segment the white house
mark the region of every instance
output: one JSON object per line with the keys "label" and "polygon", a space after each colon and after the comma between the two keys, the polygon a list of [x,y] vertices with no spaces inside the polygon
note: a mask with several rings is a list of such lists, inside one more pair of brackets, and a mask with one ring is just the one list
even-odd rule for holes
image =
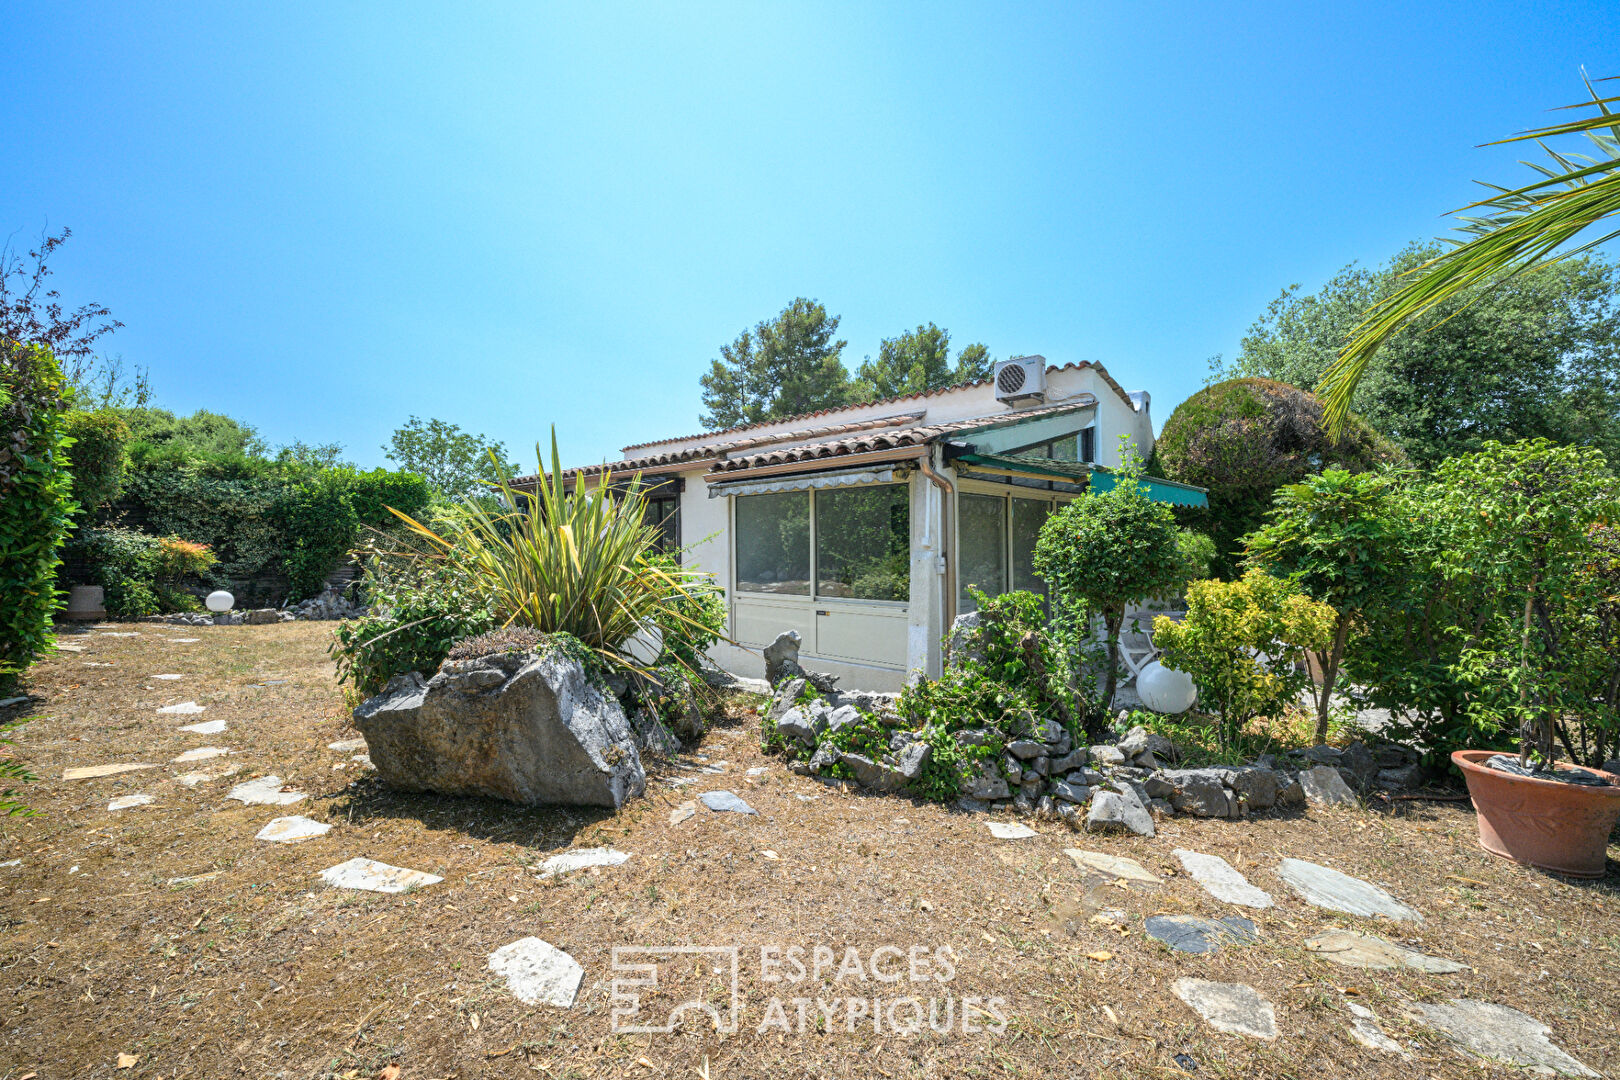
{"label": "white house", "polygon": [[[1153,450],[1153,431],[1146,392],[1128,393],[1098,364],[1082,363],[1051,367],[1039,356],[1002,362],[988,381],[721,431],[628,446],[623,460],[569,470],[564,481],[619,484],[639,473],[668,548],[719,579],[727,594],[731,643],[716,645],[711,654],[724,667],[742,676],[763,675],[762,647],[790,628],[801,634],[801,656],[815,668],[839,674],[847,688],[898,690],[911,672],[941,673],[941,640],[957,613],[972,609],[969,584],[989,594],[1043,587],[1030,568],[1039,528],[1052,510],[1093,485],[1110,484],[1124,434],[1144,458]],[[1202,490],[1152,480],[1152,495],[1169,502],[1204,505]]]}

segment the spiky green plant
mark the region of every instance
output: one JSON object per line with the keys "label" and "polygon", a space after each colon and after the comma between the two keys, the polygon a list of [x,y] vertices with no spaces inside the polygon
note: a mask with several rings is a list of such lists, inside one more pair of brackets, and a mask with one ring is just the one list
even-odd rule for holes
{"label": "spiky green plant", "polygon": [[653,559],[659,530],[645,521],[646,501],[638,473],[617,489],[611,473],[604,473],[594,489],[579,483],[565,488],[554,431],[549,472],[537,446],[538,481],[534,490],[515,488],[503,469],[492,506],[473,499],[458,505],[437,529],[400,514],[406,526],[444,554],[454,571],[482,584],[493,598],[496,616],[502,625],[528,626],[547,633],[571,633],[607,663],[639,671],[644,670],[622,651],[627,641],[646,627],[694,624],[685,606],[710,576]]}
{"label": "spiky green plant", "polygon": [[[1373,354],[1381,344],[1408,322],[1463,292],[1581,253],[1620,235],[1620,229],[1589,236],[1588,229],[1620,214],[1620,114],[1610,108],[1620,97],[1602,97],[1586,78],[1592,100],[1564,108],[1596,110],[1595,114],[1518,134],[1488,146],[1535,140],[1552,160],[1553,166],[1527,161],[1521,162],[1541,174],[1541,180],[1512,189],[1486,184],[1496,194],[1455,211],[1466,224],[1459,230],[1473,239],[1453,239],[1451,250],[1415,269],[1410,282],[1369,310],[1318,385],[1330,430],[1336,437],[1348,417],[1352,395]],[[1596,156],[1560,153],[1541,140],[1572,134],[1584,134],[1596,150]],[[1574,247],[1564,246],[1584,235],[1589,238]]]}

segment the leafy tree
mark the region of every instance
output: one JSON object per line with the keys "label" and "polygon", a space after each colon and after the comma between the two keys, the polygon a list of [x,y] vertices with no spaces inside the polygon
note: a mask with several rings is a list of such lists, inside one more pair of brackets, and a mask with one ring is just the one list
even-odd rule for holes
{"label": "leafy tree", "polygon": [[[1611,458],[1620,448],[1620,274],[1601,261],[1581,257],[1520,274],[1493,288],[1473,288],[1439,303],[1389,336],[1369,361],[1351,400],[1352,409],[1420,465],[1430,466],[1447,457],[1480,449],[1486,441],[1544,437],[1563,443],[1599,445]],[[1348,265],[1315,294],[1300,294],[1297,284],[1283,291],[1245,336],[1236,366],[1240,374],[1266,377],[1307,389],[1322,379],[1365,312],[1395,295],[1412,273],[1442,254],[1440,245],[1411,244],[1377,270]]]}
{"label": "leafy tree", "polygon": [[152,458],[177,462],[198,458],[262,457],[267,448],[253,426],[224,415],[204,410],[182,417],[166,409],[143,407],[117,410],[130,429],[130,450],[132,459],[141,460]]}
{"label": "leafy tree", "polygon": [[63,308],[59,291],[49,286],[51,256],[73,235],[65,226],[56,235],[42,234],[37,246],[27,252],[26,259],[12,248],[9,242],[0,251],[0,345],[7,349],[32,345],[48,348],[58,365],[91,357],[97,340],[122,326],[104,305],[89,303],[70,311]]}
{"label": "leafy tree", "polygon": [[852,399],[858,403],[936,390],[988,378],[992,364],[986,347],[981,343],[970,344],[958,352],[955,366],[950,363],[950,333],[931,322],[881,342],[878,359],[867,358],[857,370],[852,390]]}
{"label": "leafy tree", "polygon": [[[1103,617],[1108,667],[1100,700],[1101,712],[1111,709],[1119,670],[1119,639],[1126,607],[1166,593],[1186,578],[1189,560],[1178,541],[1175,517],[1168,505],[1151,500],[1141,482],[1141,463],[1121,437],[1122,465],[1110,490],[1085,493],[1051,515],[1042,528],[1033,557],[1033,570],[1046,582],[1059,616],[1077,617],[1082,609],[1099,613]],[[1101,715],[1087,717],[1088,733],[1101,734]]]}
{"label": "leafy tree", "polygon": [[296,439],[293,443],[282,446],[277,452],[275,461],[279,464],[297,470],[319,470],[350,466],[343,457],[343,446],[339,443],[310,444]]}
{"label": "leafy tree", "polygon": [[1193,677],[1206,706],[1213,707],[1220,720],[1221,747],[1233,747],[1245,723],[1258,716],[1276,716],[1297,696],[1305,677],[1296,672],[1301,650],[1322,650],[1330,640],[1336,615],[1332,608],[1308,597],[1295,583],[1252,568],[1238,581],[1209,580],[1193,582],[1187,588],[1188,613],[1180,622],[1161,615],[1154,620],[1153,638],[1162,651],[1164,663]]}
{"label": "leafy tree", "polygon": [[773,320],[761,322],[721,348],[721,355],[701,378],[704,412],[699,423],[712,431],[845,405],[850,397],[849,378],[840,358],[847,341],[834,340],[840,318],[829,314],[821,303],[801,297],[794,300]]}
{"label": "leafy tree", "polygon": [[482,484],[498,484],[503,470],[509,475],[517,470],[510,463],[503,443],[488,439],[485,435],[465,432],[458,425],[437,419],[422,420],[413,414],[405,425],[395,430],[388,446],[383,447],[387,458],[406,470],[424,476],[437,496],[448,501],[460,501],[483,491]]}
{"label": "leafy tree", "polygon": [[122,488],[126,462],[126,446],[131,432],[116,410],[103,408],[91,411],[73,410],[66,416],[66,429],[73,442],[66,454],[71,461],[73,498],[88,521],[93,519],[97,509],[117,498]]}
{"label": "leafy tree", "polygon": [[1393,495],[1398,480],[1387,474],[1329,470],[1278,490],[1268,524],[1245,539],[1250,563],[1278,576],[1295,580],[1309,596],[1330,605],[1337,614],[1325,648],[1311,650],[1322,674],[1321,686],[1313,688],[1317,712],[1315,740],[1322,743],[1327,737],[1329,705],[1352,630],[1361,619],[1363,608],[1385,594],[1393,583],[1390,576],[1401,573],[1398,545],[1402,535],[1393,518]]}

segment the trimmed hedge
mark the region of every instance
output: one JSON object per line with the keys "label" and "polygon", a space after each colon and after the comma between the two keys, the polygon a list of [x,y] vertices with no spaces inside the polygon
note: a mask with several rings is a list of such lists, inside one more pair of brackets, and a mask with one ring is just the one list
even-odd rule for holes
{"label": "trimmed hedge", "polygon": [[66,415],[66,429],[73,442],[68,452],[73,476],[73,496],[86,520],[93,520],[97,509],[117,498],[122,488],[130,429],[115,409],[100,409],[91,411],[75,410]]}

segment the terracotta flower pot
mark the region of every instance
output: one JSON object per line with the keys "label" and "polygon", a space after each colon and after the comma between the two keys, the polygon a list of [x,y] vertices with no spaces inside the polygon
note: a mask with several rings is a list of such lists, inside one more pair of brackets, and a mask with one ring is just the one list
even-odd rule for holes
{"label": "terracotta flower pot", "polygon": [[[1453,752],[1451,758],[1464,775],[1477,815],[1481,846],[1491,853],[1559,873],[1579,877],[1601,877],[1605,873],[1608,839],[1620,814],[1620,777],[1593,769],[1612,781],[1608,787],[1587,786],[1521,776],[1488,768],[1483,763],[1497,752],[1466,750]],[[1556,767],[1564,770],[1572,766],[1560,763]]]}

